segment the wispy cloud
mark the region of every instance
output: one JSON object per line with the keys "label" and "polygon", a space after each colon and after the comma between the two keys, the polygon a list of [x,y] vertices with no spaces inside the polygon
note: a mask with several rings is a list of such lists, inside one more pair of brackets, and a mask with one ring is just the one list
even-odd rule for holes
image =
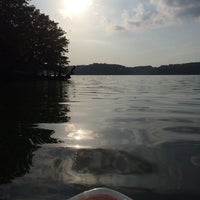
{"label": "wispy cloud", "polygon": [[109,19],[104,16],[101,16],[100,19],[100,24],[108,31],[121,31],[125,30],[125,27],[124,26],[115,24]]}
{"label": "wispy cloud", "polygon": [[144,3],[140,3],[133,8],[132,10],[128,9],[124,9],[121,13],[121,22],[115,23],[110,19],[104,16],[100,18],[101,23],[105,28],[107,30],[111,31],[134,30],[150,28],[155,28],[183,23],[189,21],[196,21],[200,19],[200,0],[147,0],[145,4]]}
{"label": "wispy cloud", "polygon": [[[163,12],[166,14],[171,14],[174,18],[178,18],[183,20],[188,19],[194,19],[200,17],[200,1],[198,0],[172,0],[150,0],[150,3],[154,4],[157,8],[158,11]],[[167,12],[169,13],[166,13]]]}

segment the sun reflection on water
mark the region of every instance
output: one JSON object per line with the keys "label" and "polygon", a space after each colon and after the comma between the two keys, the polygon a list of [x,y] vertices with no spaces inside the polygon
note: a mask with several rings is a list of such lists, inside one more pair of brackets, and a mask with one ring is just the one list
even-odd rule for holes
{"label": "sun reflection on water", "polygon": [[74,124],[67,124],[65,128],[65,130],[67,133],[66,138],[64,139],[79,140],[77,141],[84,140],[91,140],[99,137],[99,134],[94,132],[91,130],[78,129]]}

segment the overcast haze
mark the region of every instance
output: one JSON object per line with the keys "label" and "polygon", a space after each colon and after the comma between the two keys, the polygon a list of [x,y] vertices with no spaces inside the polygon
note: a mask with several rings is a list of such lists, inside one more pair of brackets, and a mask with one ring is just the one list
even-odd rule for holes
{"label": "overcast haze", "polygon": [[[41,11],[50,16],[51,19],[57,21],[63,29],[67,31],[67,37],[70,39],[69,52],[70,65],[87,64],[96,62],[107,63],[120,64],[128,66],[147,65],[158,66],[164,64],[176,63],[195,62],[199,61],[200,51],[200,0],[55,0],[32,0],[31,3],[41,10]],[[71,7],[75,2],[77,6]]]}

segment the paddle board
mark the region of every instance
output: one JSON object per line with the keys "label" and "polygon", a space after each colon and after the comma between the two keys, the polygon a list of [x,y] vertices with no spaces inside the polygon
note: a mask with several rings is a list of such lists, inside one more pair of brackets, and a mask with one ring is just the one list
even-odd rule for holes
{"label": "paddle board", "polygon": [[70,200],[132,200],[132,199],[125,195],[117,191],[111,189],[105,188],[96,188],[91,190],[90,190],[79,194],[69,199]]}

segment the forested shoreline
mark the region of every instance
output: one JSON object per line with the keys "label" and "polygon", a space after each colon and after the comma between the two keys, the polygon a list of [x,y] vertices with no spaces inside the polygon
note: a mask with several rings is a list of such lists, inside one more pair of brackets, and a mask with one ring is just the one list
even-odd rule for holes
{"label": "forested shoreline", "polygon": [[39,78],[44,79],[50,77],[68,77],[67,68],[69,61],[67,54],[69,41],[66,36],[66,32],[61,28],[59,27],[58,23],[50,19],[49,16],[42,13],[32,5],[29,4],[29,0],[0,0],[0,24],[1,28],[0,35],[0,58],[1,66],[0,79],[24,79]]}
{"label": "forested shoreline", "polygon": [[88,65],[84,65],[74,66],[76,67],[75,74],[78,75],[187,75],[200,74],[200,62],[196,62],[192,63],[174,64],[165,65],[162,65],[158,67],[149,66],[151,65],[146,66],[126,67],[126,66],[114,64],[99,63],[95,63]]}

